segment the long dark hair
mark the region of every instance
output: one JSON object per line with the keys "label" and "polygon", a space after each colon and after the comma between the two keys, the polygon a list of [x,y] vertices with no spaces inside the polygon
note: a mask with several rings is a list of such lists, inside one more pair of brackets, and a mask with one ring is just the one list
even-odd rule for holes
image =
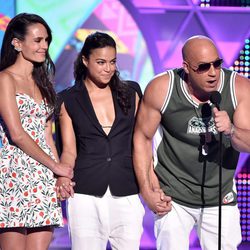
{"label": "long dark hair", "polygon": [[[28,27],[34,24],[40,23],[46,28],[48,35],[48,45],[50,45],[52,38],[51,30],[50,28],[43,18],[35,14],[22,13],[15,16],[9,23],[6,29],[4,36],[1,50],[0,65],[0,71],[4,70],[15,63],[17,58],[18,53],[11,44],[14,37],[24,42]],[[46,100],[49,105],[54,108],[55,103],[56,95],[52,82],[55,72],[55,66],[47,50],[45,62],[41,63],[34,63],[34,66],[32,74],[33,78],[40,90],[42,95]]]}
{"label": "long dark hair", "polygon": [[[116,43],[112,37],[105,33],[100,32],[96,32],[91,34],[87,37],[81,50],[74,64],[74,75],[76,84],[82,84],[87,75],[88,71],[87,67],[83,64],[82,59],[83,55],[87,59],[88,59],[93,50],[100,48],[109,47],[113,47],[116,51]],[[111,89],[117,92],[117,96],[118,102],[124,114],[128,114],[128,110],[131,108],[130,97],[130,92],[128,91],[128,87],[126,83],[122,81],[119,77],[119,73],[116,69],[116,71],[112,77],[109,84]]]}

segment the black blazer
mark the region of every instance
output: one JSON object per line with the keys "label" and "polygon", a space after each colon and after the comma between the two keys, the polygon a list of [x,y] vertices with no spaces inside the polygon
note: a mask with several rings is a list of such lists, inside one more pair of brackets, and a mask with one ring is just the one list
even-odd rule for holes
{"label": "black blazer", "polygon": [[[58,98],[59,107],[64,102],[65,107],[72,121],[77,143],[77,157],[75,162],[74,175],[73,179],[76,183],[74,189],[76,193],[86,194],[98,196],[103,196],[109,186],[112,194],[116,196],[124,196],[139,193],[138,186],[133,167],[132,154],[132,139],[135,120],[135,93],[137,92],[141,99],[142,94],[139,85],[135,82],[127,81],[128,86],[128,90],[131,94],[131,106],[127,116],[123,113],[118,103],[116,92],[112,91],[115,113],[115,119],[109,134],[105,134],[96,116],[87,90],[84,84],[77,84],[70,88],[59,93]],[[56,142],[59,153],[61,152],[61,146],[59,124],[56,119]]]}

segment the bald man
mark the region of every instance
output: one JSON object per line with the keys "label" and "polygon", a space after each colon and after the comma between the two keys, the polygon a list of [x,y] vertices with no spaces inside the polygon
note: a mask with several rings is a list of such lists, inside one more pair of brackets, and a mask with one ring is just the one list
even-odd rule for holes
{"label": "bald man", "polygon": [[[182,250],[189,249],[189,236],[193,227],[196,227],[202,249],[211,250],[218,249],[219,164],[220,160],[219,150],[220,132],[222,136],[222,197],[221,201],[222,209],[222,220],[221,239],[222,249],[229,250],[237,249],[237,245],[241,242],[240,216],[236,201],[236,188],[234,182],[234,175],[238,160],[239,152],[250,152],[250,80],[221,67],[223,62],[213,41],[207,37],[201,36],[196,36],[188,39],[185,43],[182,51],[183,59],[182,68],[171,70],[158,75],[147,85],[138,115],[134,135],[134,165],[142,196],[149,207],[155,214],[155,233],[157,240],[157,249],[172,250]],[[210,101],[210,96],[213,91],[217,91],[215,106]],[[151,163],[152,157],[154,161],[154,169]],[[220,110],[217,108],[220,101]]]}

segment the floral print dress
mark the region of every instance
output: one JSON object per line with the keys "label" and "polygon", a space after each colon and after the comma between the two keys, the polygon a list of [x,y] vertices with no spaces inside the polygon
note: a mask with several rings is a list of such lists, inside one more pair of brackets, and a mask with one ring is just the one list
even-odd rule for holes
{"label": "floral print dress", "polygon": [[[60,203],[57,199],[55,184],[56,180],[52,171],[26,154],[12,142],[5,124],[1,117],[0,118],[0,204],[0,228],[19,227],[27,227],[27,228],[53,225],[58,226],[63,226],[62,213]],[[33,98],[25,94],[17,93],[16,99],[20,115],[21,122],[24,129],[43,150],[54,159],[50,147],[46,144],[45,137],[45,129],[46,119],[49,115],[51,111],[43,100],[39,105]]]}

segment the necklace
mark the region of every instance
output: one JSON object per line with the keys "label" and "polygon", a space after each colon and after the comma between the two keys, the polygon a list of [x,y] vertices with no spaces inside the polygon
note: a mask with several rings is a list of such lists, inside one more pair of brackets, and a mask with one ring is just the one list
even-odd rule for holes
{"label": "necklace", "polygon": [[29,78],[25,76],[17,73],[15,73],[6,69],[5,70],[5,71],[11,74],[16,75],[24,79],[27,78],[27,79]]}

